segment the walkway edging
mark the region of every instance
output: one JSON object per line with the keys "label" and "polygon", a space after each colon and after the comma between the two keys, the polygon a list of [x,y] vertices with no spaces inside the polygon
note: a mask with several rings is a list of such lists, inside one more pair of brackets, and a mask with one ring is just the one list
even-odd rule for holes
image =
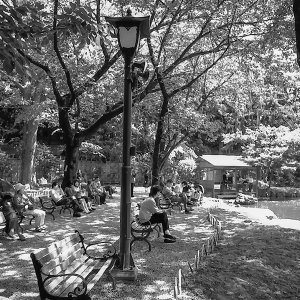
{"label": "walkway edging", "polygon": [[[200,265],[204,260],[206,256],[213,252],[219,241],[221,239],[222,231],[221,221],[219,220],[209,212],[208,213],[207,220],[210,222],[214,229],[213,234],[202,244],[201,249],[197,250],[193,263],[188,262],[188,266],[191,274],[198,270]],[[182,269],[178,269],[178,274],[175,278],[174,287],[174,299],[180,299],[182,295],[182,282],[184,282],[185,286],[188,287],[188,285],[185,274],[183,273]]]}

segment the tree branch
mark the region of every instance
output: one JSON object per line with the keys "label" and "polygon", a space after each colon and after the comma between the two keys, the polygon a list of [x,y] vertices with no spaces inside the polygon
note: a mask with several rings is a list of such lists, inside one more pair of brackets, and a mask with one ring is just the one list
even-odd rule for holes
{"label": "tree branch", "polygon": [[206,68],[199,74],[188,83],[178,88],[173,90],[170,94],[170,97],[172,97],[179,92],[184,90],[190,87],[197,81],[198,81],[201,76],[209,71],[212,67],[216,65],[218,61],[220,61],[224,56],[228,49],[229,49],[230,45],[228,45],[226,49],[223,52],[218,58],[218,59],[214,61],[211,65]]}
{"label": "tree branch", "polygon": [[[58,0],[55,0],[54,3],[53,22],[53,36],[54,50],[59,61],[65,73],[66,78],[67,80],[67,84],[69,88],[71,95],[71,99],[73,102],[76,97],[74,91],[73,85],[71,79],[70,73],[68,69],[63,60],[58,47],[58,43],[57,26],[58,5]],[[78,101],[77,103],[77,107],[78,113],[80,113],[80,109]]]}
{"label": "tree branch", "polygon": [[55,96],[59,107],[63,107],[64,105],[63,99],[59,92],[57,85],[56,79],[54,75],[52,73],[48,65],[45,65],[39,62],[27,54],[24,53],[21,49],[17,49],[18,52],[31,63],[36,66],[45,71],[45,72],[49,78],[50,79],[53,90]]}
{"label": "tree branch", "polygon": [[98,27],[98,31],[100,44],[105,60],[105,62],[108,62],[110,58],[108,51],[102,36],[102,32],[100,32],[100,23],[101,25],[100,18],[100,0],[97,0],[96,15],[96,20]]}

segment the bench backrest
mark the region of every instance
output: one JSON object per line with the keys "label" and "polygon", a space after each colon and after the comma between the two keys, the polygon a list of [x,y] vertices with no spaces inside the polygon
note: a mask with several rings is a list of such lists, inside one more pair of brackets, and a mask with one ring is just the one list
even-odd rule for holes
{"label": "bench backrest", "polygon": [[67,269],[70,264],[75,260],[83,256],[82,242],[78,234],[76,233],[70,235],[59,241],[53,243],[49,246],[30,255],[34,266],[37,278],[39,283],[42,283],[42,273],[48,274],[55,275]]}

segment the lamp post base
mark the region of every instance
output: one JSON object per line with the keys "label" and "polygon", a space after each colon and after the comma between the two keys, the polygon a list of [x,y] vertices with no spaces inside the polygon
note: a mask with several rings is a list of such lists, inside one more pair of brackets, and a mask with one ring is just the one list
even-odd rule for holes
{"label": "lamp post base", "polygon": [[115,265],[114,269],[110,272],[111,276],[116,280],[131,281],[135,281],[137,278],[138,271],[134,263],[131,253],[130,254],[130,267],[125,269],[120,268],[119,264],[118,263],[121,260],[117,259],[117,263]]}

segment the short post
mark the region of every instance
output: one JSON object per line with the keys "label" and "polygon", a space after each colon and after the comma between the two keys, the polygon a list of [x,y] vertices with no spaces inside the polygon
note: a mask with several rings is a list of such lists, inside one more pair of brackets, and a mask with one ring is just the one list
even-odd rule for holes
{"label": "short post", "polygon": [[182,279],[181,277],[182,273],[181,269],[179,269],[178,274],[178,295],[181,295],[182,291],[182,285],[181,287],[182,283]]}

